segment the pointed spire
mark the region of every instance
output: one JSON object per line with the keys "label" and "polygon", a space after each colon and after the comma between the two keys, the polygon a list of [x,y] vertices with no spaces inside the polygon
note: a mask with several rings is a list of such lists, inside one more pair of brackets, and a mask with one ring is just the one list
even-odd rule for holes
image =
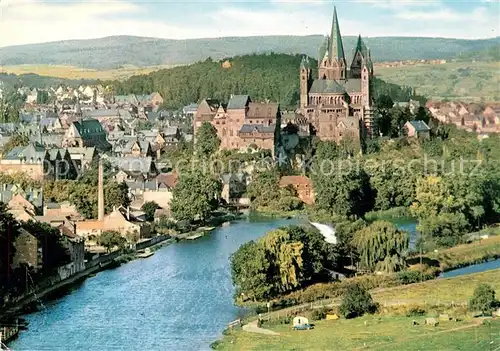
{"label": "pointed spire", "polygon": [[336,8],[334,5],[333,19],[330,38],[330,58],[339,60],[345,60],[344,50],[339,25]]}
{"label": "pointed spire", "polygon": [[325,53],[327,53],[329,49],[329,40],[328,35],[325,35],[324,39],[321,46],[320,47],[318,53],[318,64],[320,65],[325,56]]}
{"label": "pointed spire", "polygon": [[300,69],[306,68],[306,60],[305,56],[302,56],[301,62],[300,65]]}
{"label": "pointed spire", "polygon": [[361,35],[359,35],[358,38],[356,46],[355,52],[358,52],[359,51],[364,57],[367,56],[367,48],[362,39]]}

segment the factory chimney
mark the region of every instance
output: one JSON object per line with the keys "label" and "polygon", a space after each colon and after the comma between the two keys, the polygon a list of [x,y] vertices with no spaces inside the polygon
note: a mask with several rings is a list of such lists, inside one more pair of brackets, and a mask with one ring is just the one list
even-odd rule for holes
{"label": "factory chimney", "polygon": [[104,209],[104,195],[103,174],[103,167],[101,158],[99,156],[98,177],[98,219],[99,221],[103,221],[105,212]]}

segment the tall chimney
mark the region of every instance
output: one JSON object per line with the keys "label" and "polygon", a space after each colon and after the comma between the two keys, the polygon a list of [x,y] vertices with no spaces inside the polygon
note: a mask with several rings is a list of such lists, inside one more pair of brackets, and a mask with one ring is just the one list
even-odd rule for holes
{"label": "tall chimney", "polygon": [[103,167],[101,158],[99,158],[98,175],[98,220],[101,221],[104,219],[104,212],[105,214],[104,207],[104,198],[103,177]]}

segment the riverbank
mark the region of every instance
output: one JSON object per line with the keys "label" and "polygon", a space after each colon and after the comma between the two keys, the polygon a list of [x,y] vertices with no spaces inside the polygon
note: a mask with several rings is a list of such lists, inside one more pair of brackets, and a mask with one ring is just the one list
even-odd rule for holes
{"label": "riverbank", "polygon": [[16,315],[32,309],[31,306],[39,303],[46,298],[62,290],[67,289],[76,284],[97,273],[110,268],[115,268],[123,264],[132,260],[137,259],[137,253],[145,248],[149,248],[153,251],[160,247],[173,243],[175,241],[167,236],[157,236],[141,242],[137,243],[133,252],[129,249],[125,251],[121,250],[100,256],[93,260],[85,263],[85,269],[65,279],[60,280],[55,277],[49,277],[43,282],[38,285],[35,289],[13,301],[9,305],[4,307],[0,312],[0,318]]}
{"label": "riverbank", "polygon": [[[420,256],[415,256],[408,260],[409,269],[403,272],[388,274],[372,274],[362,275],[335,282],[314,284],[305,288],[274,299],[270,301],[272,309],[282,309],[306,303],[313,303],[340,297],[348,285],[356,283],[368,290],[383,289],[405,286],[411,283],[436,279],[441,272],[487,261],[496,257],[500,257],[500,236],[495,236],[480,241],[430,253],[422,256],[423,266],[420,265]],[[267,302],[246,302],[236,301],[239,306],[253,308],[257,311],[267,311]]]}
{"label": "riverbank", "polygon": [[260,238],[267,232],[283,226],[294,224],[295,220],[273,220],[261,221],[239,220],[215,230],[199,240],[177,242],[158,249],[152,257],[132,261],[117,268],[101,272],[72,289],[71,294],[62,294],[55,300],[44,303],[44,307],[24,316],[28,326],[9,346],[14,350],[29,350],[33,349],[63,351],[70,345],[79,350],[106,350],[110,349],[145,350],[183,350],[187,347],[198,350],[207,350],[210,342],[220,337],[220,331],[232,320],[245,317],[245,311],[233,306],[233,289],[230,275],[229,258],[243,243]]}
{"label": "riverbank", "polygon": [[[479,349],[478,344],[491,339],[481,336],[485,328],[467,313],[467,303],[477,285],[481,283],[489,284],[498,291],[500,287],[500,269],[491,271],[452,278],[435,280],[403,286],[372,291],[373,300],[380,304],[379,311],[376,315],[348,320],[342,318],[337,320],[316,320],[320,314],[312,311],[328,311],[339,314],[337,309],[340,299],[334,300],[320,304],[309,304],[262,314],[263,327],[279,334],[279,336],[269,336],[246,332],[239,329],[230,331],[226,330],[222,339],[212,344],[213,348],[218,350],[241,349],[250,350],[273,349],[318,350],[329,349],[333,343],[340,349],[350,349],[367,348],[375,350],[384,350],[397,344],[397,350],[450,349]],[[292,331],[290,323],[293,316],[298,314],[307,317],[314,325],[314,329],[309,331]],[[424,326],[424,318],[429,317],[438,317],[445,313],[451,318],[458,318],[462,322],[443,321],[436,327]],[[500,320],[492,321],[494,333],[500,333]],[[418,315],[409,315],[418,309]],[[413,326],[414,319],[419,325]]]}

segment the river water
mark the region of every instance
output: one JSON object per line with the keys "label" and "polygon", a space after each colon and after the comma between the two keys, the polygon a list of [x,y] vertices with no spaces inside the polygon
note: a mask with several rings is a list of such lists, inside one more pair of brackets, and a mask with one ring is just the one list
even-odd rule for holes
{"label": "river water", "polygon": [[104,271],[86,280],[69,294],[47,304],[39,311],[25,317],[30,326],[10,346],[14,351],[31,350],[208,350],[210,343],[220,337],[227,323],[237,318],[242,311],[233,306],[233,294],[228,257],[244,243],[261,237],[268,231],[283,225],[294,224],[294,220],[274,220],[256,222],[238,221],[225,228],[219,228],[207,236],[197,240],[175,243],[159,250],[151,257],[130,262],[116,269]]}

